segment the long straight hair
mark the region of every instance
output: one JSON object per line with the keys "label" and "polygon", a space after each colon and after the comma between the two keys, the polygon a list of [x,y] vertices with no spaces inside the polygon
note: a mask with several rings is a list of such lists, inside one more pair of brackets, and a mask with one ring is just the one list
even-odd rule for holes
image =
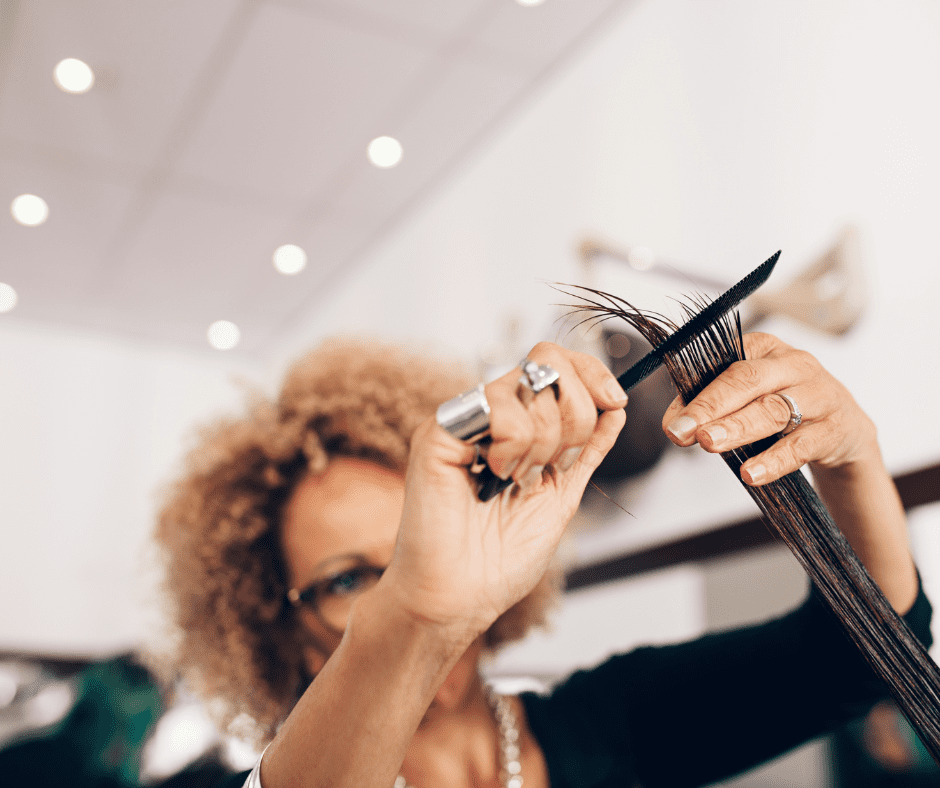
{"label": "long straight hair", "polygon": [[[899,706],[936,761],[940,764],[940,670],[868,573],[805,476],[798,470],[780,479],[755,488],[742,483],[761,510],[767,522],[797,558],[823,598],[877,674],[884,680]],[[664,363],[685,403],[690,401],[734,362],[745,359],[740,314],[726,315],[682,348],[665,356]],[[619,297],[588,288],[576,288],[577,293],[565,292],[584,303],[570,305],[576,312],[587,313],[587,322],[622,318],[655,347],[679,327],[663,315],[635,308]],[[780,437],[775,435],[720,455],[741,482],[740,468],[744,462],[772,446]],[[688,320],[709,303],[702,297],[695,297],[682,307]]]}

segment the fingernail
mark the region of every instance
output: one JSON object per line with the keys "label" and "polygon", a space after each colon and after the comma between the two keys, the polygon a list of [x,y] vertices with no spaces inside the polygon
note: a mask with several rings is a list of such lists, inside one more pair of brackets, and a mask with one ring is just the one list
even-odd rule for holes
{"label": "fingernail", "polygon": [[766,470],[765,466],[759,463],[755,463],[742,468],[742,475],[745,476],[745,481],[746,481],[752,484],[760,483],[763,478],[766,474]]}
{"label": "fingernail", "polygon": [[499,474],[499,478],[505,480],[509,478],[515,470],[519,464],[521,458],[513,461],[506,466],[503,471]]}
{"label": "fingernail", "polygon": [[626,401],[628,396],[616,380],[611,380],[604,386],[604,395],[610,400],[616,402],[621,400]]}
{"label": "fingernail", "polygon": [[723,443],[727,438],[727,431],[723,426],[717,425],[711,425],[711,426],[703,428],[702,432],[706,435],[713,446]]}
{"label": "fingernail", "polygon": [[573,465],[580,455],[583,449],[583,446],[578,446],[576,447],[571,447],[562,452],[557,463],[557,465],[561,471],[566,471]]}
{"label": "fingernail", "polygon": [[530,468],[523,477],[518,480],[519,485],[524,491],[534,486],[537,482],[541,480],[542,474],[544,469],[544,465],[535,465]]}
{"label": "fingernail", "polygon": [[695,420],[685,414],[673,420],[666,428],[681,440],[684,440],[693,434],[697,427]]}

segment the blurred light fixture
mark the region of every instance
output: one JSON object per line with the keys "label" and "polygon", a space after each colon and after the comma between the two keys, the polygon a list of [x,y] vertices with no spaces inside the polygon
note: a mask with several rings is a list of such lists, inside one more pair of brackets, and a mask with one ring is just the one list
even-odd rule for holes
{"label": "blurred light fixture", "polygon": [[211,324],[208,329],[207,334],[209,344],[213,347],[220,350],[227,350],[233,348],[239,343],[240,337],[240,329],[233,323],[226,320],[220,320]]}
{"label": "blurred light fixture", "polygon": [[619,359],[628,356],[632,348],[632,343],[629,337],[622,333],[611,333],[607,338],[605,342],[605,347],[608,354],[612,359]]}
{"label": "blurred light fixture", "polygon": [[275,251],[273,257],[273,263],[276,269],[281,273],[287,275],[297,274],[305,268],[307,260],[307,256],[305,252],[301,247],[291,244],[279,246]]}
{"label": "blurred light fixture", "polygon": [[373,139],[368,146],[368,156],[371,162],[376,166],[382,168],[389,168],[398,164],[403,156],[403,149],[400,143],[396,139],[387,136],[383,136]]}
{"label": "blurred light fixture", "polygon": [[629,264],[635,269],[642,271],[651,269],[655,263],[655,254],[651,248],[644,246],[634,246],[628,252],[627,256]]}
{"label": "blurred light fixture", "polygon": [[11,213],[15,221],[23,225],[33,227],[41,224],[48,218],[49,210],[47,203],[40,197],[30,194],[24,194],[15,198],[11,204]]}
{"label": "blurred light fixture", "polygon": [[65,92],[73,94],[82,94],[91,89],[95,82],[94,74],[89,66],[82,61],[74,58],[67,58],[57,63],[53,74],[56,85]]}
{"label": "blurred light fixture", "polygon": [[16,306],[18,298],[15,289],[11,286],[5,283],[0,283],[0,313],[4,313],[10,311]]}
{"label": "blurred light fixture", "polygon": [[541,4],[545,0],[516,0],[519,5],[527,7],[533,7]]}

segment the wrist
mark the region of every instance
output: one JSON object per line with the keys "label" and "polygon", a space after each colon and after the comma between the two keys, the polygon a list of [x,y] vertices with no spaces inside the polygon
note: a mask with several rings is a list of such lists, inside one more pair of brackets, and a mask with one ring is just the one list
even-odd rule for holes
{"label": "wrist", "polygon": [[446,661],[458,659],[488,625],[465,618],[437,616],[421,611],[413,603],[412,596],[398,581],[393,567],[389,567],[377,585],[356,603],[352,611],[350,625],[355,627],[358,632],[375,631],[384,641],[392,637],[405,650],[425,653],[437,660]]}

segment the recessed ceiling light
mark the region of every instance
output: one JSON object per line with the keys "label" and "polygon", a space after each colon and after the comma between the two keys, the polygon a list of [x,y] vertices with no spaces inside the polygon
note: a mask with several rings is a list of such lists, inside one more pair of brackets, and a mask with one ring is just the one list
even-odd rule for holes
{"label": "recessed ceiling light", "polygon": [[30,194],[24,194],[15,198],[11,204],[11,214],[18,223],[29,227],[40,225],[47,219],[49,212],[47,203],[40,197]]}
{"label": "recessed ceiling light", "polygon": [[13,287],[4,283],[0,283],[0,313],[8,312],[14,308],[17,302],[17,294]]}
{"label": "recessed ceiling light", "polygon": [[541,4],[545,0],[516,0],[518,4],[523,6],[530,7],[536,6]]}
{"label": "recessed ceiling light", "polygon": [[386,136],[382,136],[371,141],[368,147],[368,156],[371,162],[376,166],[382,168],[389,168],[398,164],[402,158],[403,152],[402,146],[396,139]]}
{"label": "recessed ceiling light", "polygon": [[66,58],[58,63],[54,70],[54,80],[57,86],[65,92],[75,94],[85,93],[94,85],[94,75],[90,67],[82,61],[74,58]]}
{"label": "recessed ceiling light", "polygon": [[644,246],[635,246],[629,250],[627,256],[629,264],[635,269],[643,271],[652,268],[655,263],[655,254],[651,248]]}
{"label": "recessed ceiling light", "polygon": [[237,345],[240,339],[240,331],[234,323],[226,320],[220,320],[211,324],[208,329],[207,334],[209,344],[216,349],[223,350],[231,349]]}
{"label": "recessed ceiling light", "polygon": [[287,275],[292,275],[298,273],[304,269],[307,261],[307,256],[304,250],[298,246],[291,244],[279,246],[275,251],[273,257],[273,262],[276,269],[281,273]]}

